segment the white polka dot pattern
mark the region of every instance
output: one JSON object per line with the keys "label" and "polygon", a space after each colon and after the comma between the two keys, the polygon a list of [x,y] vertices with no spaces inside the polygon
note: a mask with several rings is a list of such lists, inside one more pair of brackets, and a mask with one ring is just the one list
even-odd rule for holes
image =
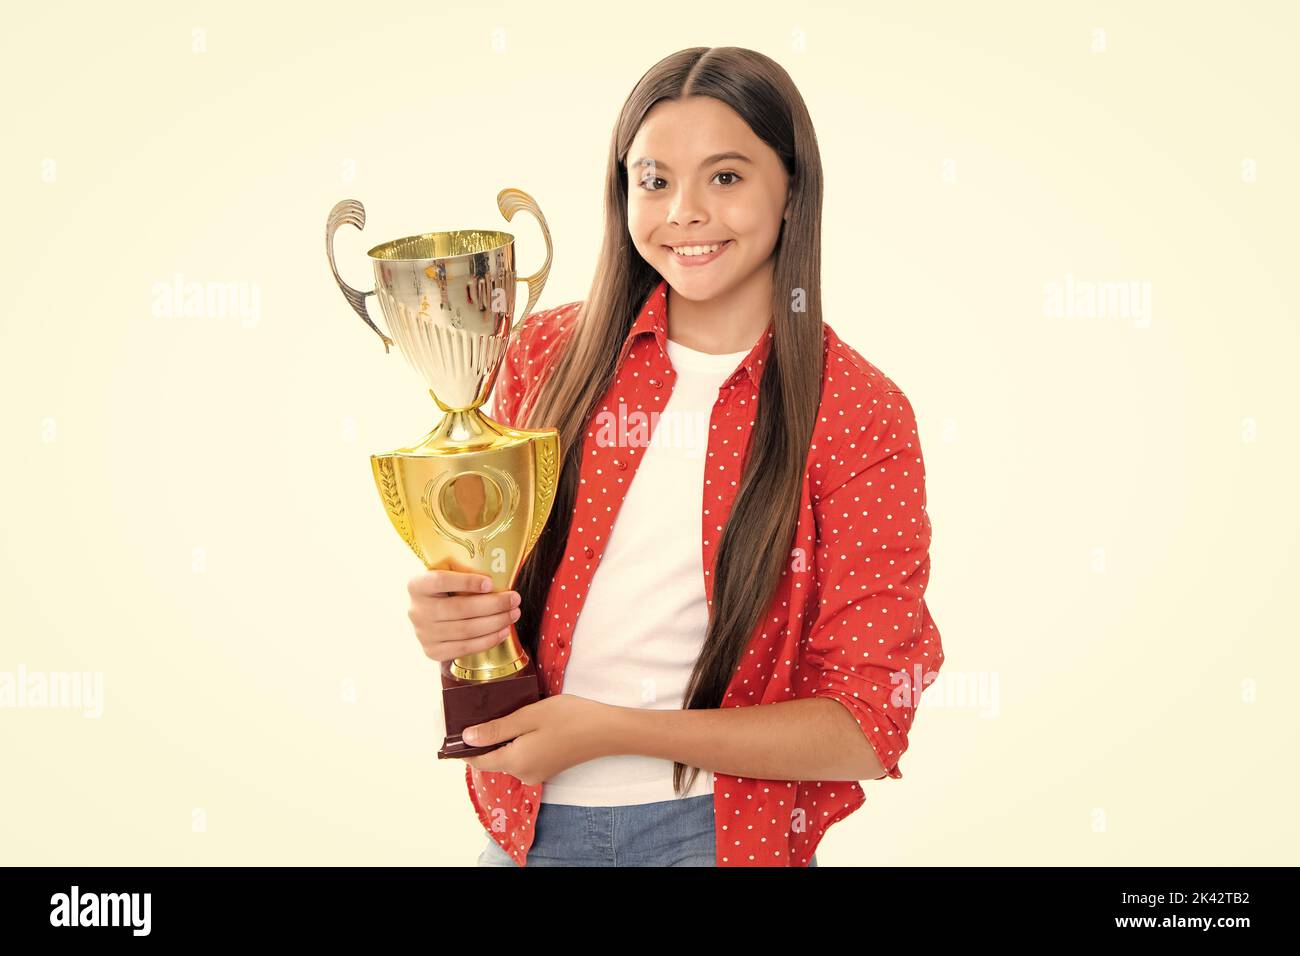
{"label": "white polka dot pattern", "polygon": [[[852,714],[890,777],[901,778],[898,761],[906,749],[916,702],[943,662],[940,636],[923,598],[929,571],[930,524],[926,511],[924,466],[912,407],[901,389],[824,325],[824,388],[801,494],[801,510],[789,563],[726,691],[722,706],[743,706],[814,697],[836,699]],[[714,791],[718,866],[806,866],[827,828],[865,803],[859,782],[759,780],[717,773]],[[643,449],[632,443],[600,441],[592,428],[587,434],[567,547],[550,588],[542,617],[538,664],[546,695],[560,694],[575,623]],[[712,566],[718,541],[734,501],[754,422],[762,370],[773,340],[770,328],[720,389],[710,424],[706,464],[702,549],[706,596],[712,604]],[[616,416],[621,402],[628,413],[663,411],[677,374],[666,356],[667,284],[662,279],[643,305],[628,335],[621,366],[597,411]],[[575,302],[528,316],[507,352],[493,397],[492,418],[517,425],[522,392],[554,359],[553,351],[578,317],[581,303]],[[505,773],[478,771],[466,764],[467,789],[481,824],[513,859],[525,866],[542,790]]]}

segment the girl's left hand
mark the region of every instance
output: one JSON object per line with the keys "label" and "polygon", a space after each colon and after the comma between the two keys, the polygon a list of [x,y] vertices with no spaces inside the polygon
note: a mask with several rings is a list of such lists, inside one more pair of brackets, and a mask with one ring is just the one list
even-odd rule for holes
{"label": "girl's left hand", "polygon": [[[465,730],[464,739],[473,746],[481,746],[505,740],[510,742],[488,753],[462,758],[477,770],[509,773],[528,785],[537,785],[571,766],[608,754],[605,749],[606,733],[612,709],[609,705],[571,694],[558,694],[527,705],[506,716],[478,724]],[[478,734],[471,741],[470,730]]]}

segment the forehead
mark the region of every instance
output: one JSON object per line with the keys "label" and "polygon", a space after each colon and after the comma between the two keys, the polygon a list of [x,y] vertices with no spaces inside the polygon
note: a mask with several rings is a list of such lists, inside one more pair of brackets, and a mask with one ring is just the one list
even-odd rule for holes
{"label": "forehead", "polygon": [[626,161],[630,164],[643,155],[675,166],[677,162],[728,150],[735,150],[754,157],[755,161],[760,161],[760,150],[769,149],[756,135],[742,117],[724,103],[711,97],[697,96],[678,101],[665,100],[656,104],[647,114],[633,139]]}

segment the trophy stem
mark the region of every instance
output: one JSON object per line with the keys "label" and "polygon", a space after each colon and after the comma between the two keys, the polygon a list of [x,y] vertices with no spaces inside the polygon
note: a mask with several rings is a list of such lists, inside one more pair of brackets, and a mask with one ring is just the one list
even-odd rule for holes
{"label": "trophy stem", "polygon": [[511,675],[524,669],[529,664],[529,658],[512,625],[506,638],[492,648],[456,658],[452,662],[450,669],[455,676],[463,680],[476,681],[491,680]]}
{"label": "trophy stem", "polygon": [[508,436],[501,426],[483,413],[478,406],[464,409],[448,409],[439,402],[439,406],[445,413],[435,426],[415,445],[396,449],[391,455],[444,455],[449,452],[462,452],[481,451],[497,446]]}
{"label": "trophy stem", "polygon": [[441,440],[443,447],[450,446],[464,448],[468,450],[489,446],[500,438],[502,433],[489,418],[482,413],[479,407],[447,411],[433,433]]}

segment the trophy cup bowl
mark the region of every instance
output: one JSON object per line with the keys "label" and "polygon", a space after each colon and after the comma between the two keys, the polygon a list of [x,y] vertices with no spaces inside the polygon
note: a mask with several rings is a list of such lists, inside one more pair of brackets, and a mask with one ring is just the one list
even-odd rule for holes
{"label": "trophy cup bowl", "polygon": [[[443,569],[487,575],[497,591],[509,589],[548,519],[555,497],[560,455],[558,429],[519,430],[495,421],[479,410],[492,392],[515,322],[516,283],[527,283],[526,318],[538,301],[551,266],[552,246],[548,226],[533,198],[518,189],[501,190],[497,206],[508,221],[522,208],[538,219],[546,244],[546,260],[537,274],[517,277],[513,234],[495,230],[465,229],[404,237],[370,248],[376,288],[364,293],[349,287],[339,275],[334,258],[334,234],[343,223],[364,229],[365,209],[356,199],[336,203],[327,220],[326,249],[332,273],[348,302],[384,343],[386,353],[394,343],[425,383],[442,416],[433,429],[415,444],[371,457],[372,471],[385,511],[397,532],[428,570]],[[505,745],[470,746],[461,739],[464,728],[505,715],[541,698],[537,670],[511,624],[508,636],[492,648],[441,663],[445,736],[438,758],[473,756]],[[391,338],[372,322],[364,299],[377,297]]]}

